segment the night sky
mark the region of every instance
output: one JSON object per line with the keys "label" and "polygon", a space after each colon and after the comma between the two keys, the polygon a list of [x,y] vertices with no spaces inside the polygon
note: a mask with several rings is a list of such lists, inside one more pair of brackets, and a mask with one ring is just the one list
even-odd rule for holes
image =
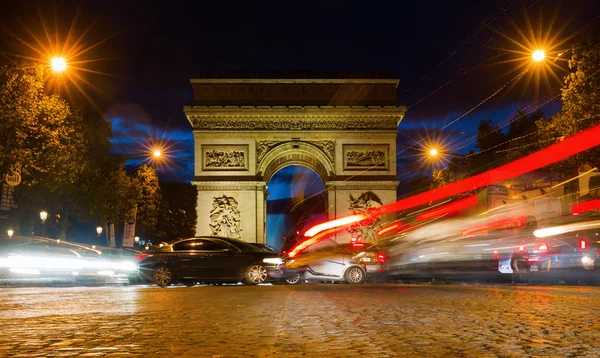
{"label": "night sky", "polygon": [[[179,1],[3,1],[1,6],[2,51],[20,56],[38,56],[16,37],[37,46],[31,34],[47,44],[41,24],[45,23],[52,33],[56,23],[60,31],[59,38],[65,39],[70,27],[76,36],[84,35],[81,42],[87,46],[105,40],[84,54],[84,59],[97,60],[85,64],[86,68],[106,74],[86,73],[84,77],[101,91],[83,85],[93,100],[106,110],[106,118],[112,122],[114,153],[121,155],[138,154],[145,143],[163,141],[170,145],[171,166],[158,172],[162,181],[188,181],[193,179],[193,144],[191,128],[181,108],[192,103],[192,88],[188,79],[217,73],[319,72],[332,73],[385,73],[400,79],[397,103],[408,106],[407,115],[399,127],[398,146],[398,174],[400,182],[414,173],[411,165],[415,160],[414,151],[407,149],[422,137],[444,138],[448,151],[464,153],[473,148],[477,125],[481,119],[490,119],[501,125],[507,123],[519,108],[533,109],[540,102],[546,115],[551,115],[560,108],[560,102],[552,99],[558,93],[564,73],[556,69],[567,65],[558,61],[554,67],[557,77],[544,81],[526,81],[526,76],[510,82],[520,70],[516,69],[518,62],[503,62],[523,56],[509,51],[523,51],[515,42],[524,43],[523,37],[542,32],[565,42],[554,50],[561,51],[577,40],[578,31],[587,25],[598,21],[599,8],[594,0],[551,1],[544,0],[432,1],[327,1],[275,2]],[[271,199],[294,196],[289,184],[297,168],[282,169],[270,184]],[[321,191],[322,183],[306,184],[305,192]],[[309,173],[306,182],[314,183]],[[479,104],[498,90],[489,100]]]}

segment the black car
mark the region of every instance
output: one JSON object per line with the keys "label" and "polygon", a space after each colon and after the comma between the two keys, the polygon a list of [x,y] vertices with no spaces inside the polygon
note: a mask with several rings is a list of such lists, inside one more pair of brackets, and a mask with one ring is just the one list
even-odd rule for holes
{"label": "black car", "polygon": [[252,245],[262,250],[274,253],[278,253],[278,250],[271,246],[271,245],[260,243],[249,243]]}
{"label": "black car", "polygon": [[511,261],[514,282],[525,281],[564,281],[568,284],[576,284],[580,281],[591,283],[597,282],[600,277],[600,213],[594,212],[586,215],[565,217],[556,220],[548,227],[539,229],[534,232],[534,238],[519,245],[512,256]]}
{"label": "black car", "polygon": [[142,275],[158,285],[162,287],[178,282],[191,287],[195,282],[212,283],[236,283],[241,281],[248,284],[258,284],[268,282],[271,274],[282,261],[277,254],[262,249],[244,241],[222,237],[207,236],[184,239],[154,249],[140,258],[139,269]]}

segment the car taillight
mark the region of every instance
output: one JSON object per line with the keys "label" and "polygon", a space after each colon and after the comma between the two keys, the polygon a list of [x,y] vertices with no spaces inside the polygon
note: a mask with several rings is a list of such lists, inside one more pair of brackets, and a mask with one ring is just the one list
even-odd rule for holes
{"label": "car taillight", "polygon": [[496,261],[498,261],[499,258],[498,253],[495,249],[493,252],[493,259]]}
{"label": "car taillight", "polygon": [[384,263],[386,259],[385,256],[385,254],[381,253],[380,252],[377,256],[377,262],[382,263]]}
{"label": "car taillight", "polygon": [[150,254],[141,254],[137,256],[137,261],[140,262],[145,259],[145,258],[150,256]]}
{"label": "car taillight", "polygon": [[518,251],[521,252],[525,251],[525,250],[524,246],[519,246]]}
{"label": "car taillight", "polygon": [[579,247],[581,251],[586,251],[587,249],[587,241],[585,239],[581,238],[579,243]]}
{"label": "car taillight", "polygon": [[363,248],[365,245],[365,243],[359,242],[354,242],[351,244],[352,248]]}
{"label": "car taillight", "polygon": [[539,246],[538,249],[540,251],[547,251],[548,249],[547,245],[545,244],[543,244]]}

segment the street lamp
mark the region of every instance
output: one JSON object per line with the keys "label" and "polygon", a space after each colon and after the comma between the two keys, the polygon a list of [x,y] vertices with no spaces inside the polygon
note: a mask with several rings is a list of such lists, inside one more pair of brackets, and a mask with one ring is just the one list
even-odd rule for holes
{"label": "street lamp", "polygon": [[43,228],[43,235],[45,238],[46,234],[46,225],[45,223],[48,217],[48,213],[45,211],[41,211],[40,214],[40,218],[42,222]]}
{"label": "street lamp", "polygon": [[96,231],[98,235],[98,237],[100,237],[103,231],[103,228],[100,226],[99,225],[96,229]]}
{"label": "street lamp", "polygon": [[7,233],[10,239],[11,237],[12,239],[13,234],[14,236],[14,231],[12,229],[8,229],[7,232]]}
{"label": "street lamp", "polygon": [[457,153],[443,152],[438,151],[438,149],[434,148],[433,148],[429,150],[429,155],[432,157],[436,157],[440,155],[443,156],[451,156],[458,157],[462,158],[467,156],[466,155],[458,154]]}
{"label": "street lamp", "polygon": [[162,153],[160,150],[154,150],[153,152],[153,156],[156,158],[160,157]]}
{"label": "street lamp", "polygon": [[60,72],[58,73],[65,71],[67,67],[67,63],[65,59],[61,57],[53,57],[50,62],[51,67],[54,72]]}
{"label": "street lamp", "polygon": [[544,60],[546,56],[545,51],[540,49],[538,50],[533,51],[532,56],[532,57],[535,62],[540,62]]}

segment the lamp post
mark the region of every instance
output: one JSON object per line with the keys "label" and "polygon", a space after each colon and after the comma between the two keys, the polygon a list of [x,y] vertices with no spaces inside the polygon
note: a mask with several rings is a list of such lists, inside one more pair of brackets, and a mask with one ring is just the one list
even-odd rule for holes
{"label": "lamp post", "polygon": [[7,232],[7,233],[10,239],[11,237],[12,239],[13,234],[14,236],[14,231],[12,229],[8,229]]}
{"label": "lamp post", "polygon": [[135,236],[134,239],[135,242],[134,245],[136,249],[139,245],[140,238],[139,236]]}

